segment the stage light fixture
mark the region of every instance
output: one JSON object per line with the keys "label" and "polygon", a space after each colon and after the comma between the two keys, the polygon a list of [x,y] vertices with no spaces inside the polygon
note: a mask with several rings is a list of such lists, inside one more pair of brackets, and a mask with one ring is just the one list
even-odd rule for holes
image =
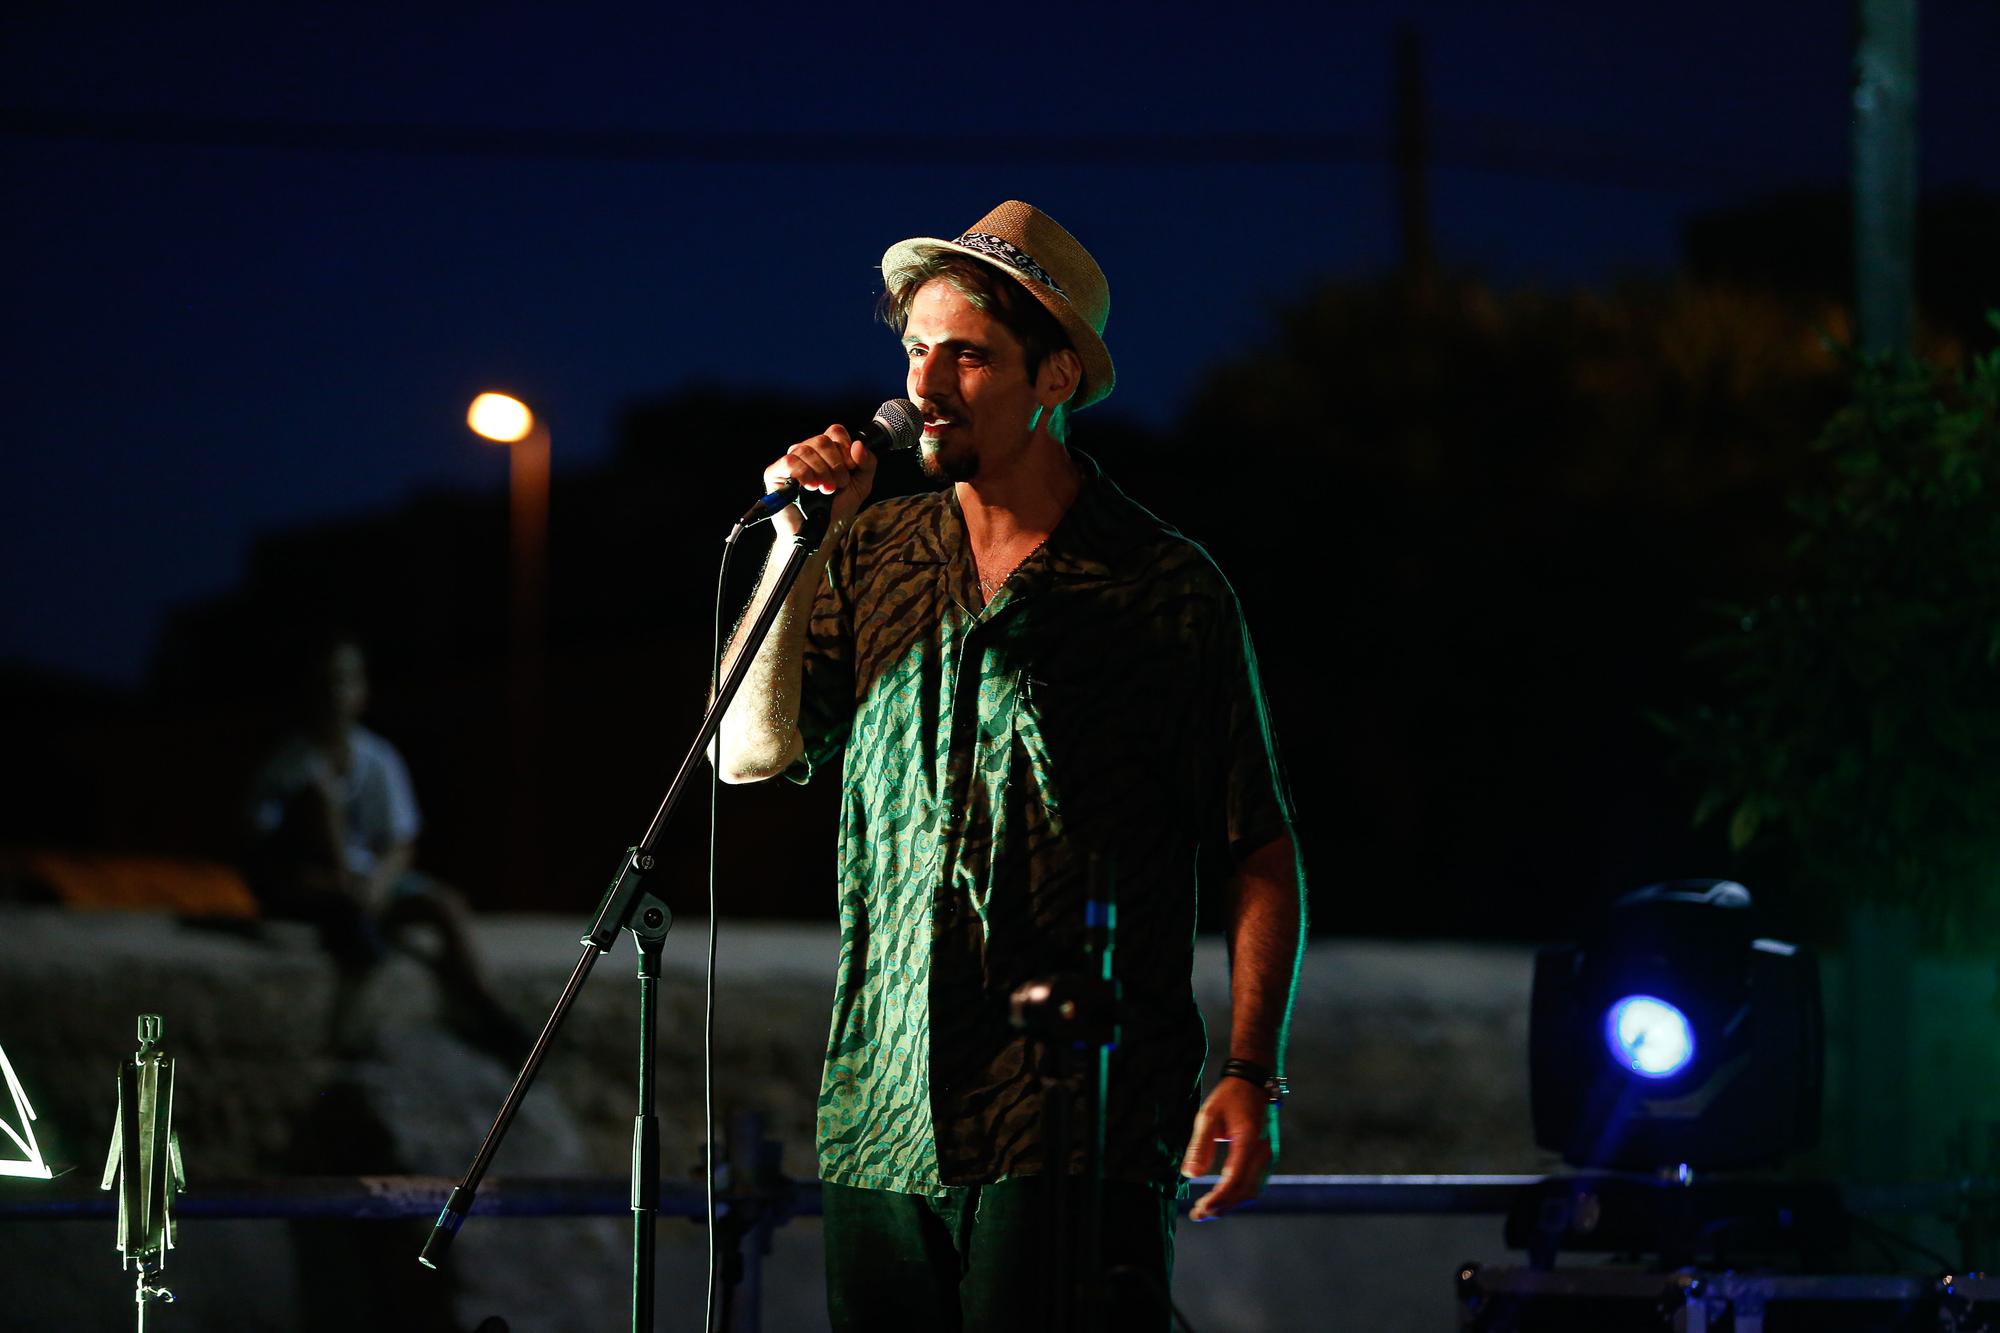
{"label": "stage light fixture", "polygon": [[1667,1001],[1648,995],[1629,995],[1614,1002],[1605,1014],[1605,1038],[1615,1059],[1632,1072],[1646,1078],[1669,1078],[1685,1069],[1695,1054],[1695,1037],[1685,1014]]}
{"label": "stage light fixture", "polygon": [[1766,1165],[1817,1140],[1822,1080],[1822,1023],[1816,959],[1808,948],[1758,935],[1749,890],[1731,880],[1683,880],[1651,886],[1621,898],[1587,940],[1540,950],[1536,962],[1530,1033],[1530,1089],[1537,1143],[1577,1166],[1637,1170],[1734,1168]]}

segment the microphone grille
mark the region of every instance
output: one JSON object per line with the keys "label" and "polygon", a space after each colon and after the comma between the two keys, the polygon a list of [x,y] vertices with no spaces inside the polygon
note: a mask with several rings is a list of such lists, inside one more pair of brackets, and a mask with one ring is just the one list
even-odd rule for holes
{"label": "microphone grille", "polygon": [[889,433],[881,448],[885,450],[901,450],[914,448],[919,440],[923,425],[922,414],[908,399],[893,399],[883,402],[874,416],[874,421],[881,424]]}

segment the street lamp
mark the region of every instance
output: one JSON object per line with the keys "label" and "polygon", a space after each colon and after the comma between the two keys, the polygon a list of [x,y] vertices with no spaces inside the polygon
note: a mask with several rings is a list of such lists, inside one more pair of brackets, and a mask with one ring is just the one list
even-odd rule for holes
{"label": "street lamp", "polygon": [[546,424],[519,399],[499,392],[483,392],[473,399],[467,411],[467,424],[477,434],[491,442],[508,446],[510,458],[510,547],[512,552],[514,640],[517,651],[526,648],[531,656],[539,656],[545,608],[547,527],[550,478],[550,434]]}
{"label": "street lamp", "polygon": [[499,392],[482,392],[470,402],[465,420],[472,431],[486,440],[508,447],[510,462],[509,480],[511,591],[510,716],[513,764],[510,871],[524,887],[540,879],[538,776],[542,736],[551,437],[546,423],[517,398]]}

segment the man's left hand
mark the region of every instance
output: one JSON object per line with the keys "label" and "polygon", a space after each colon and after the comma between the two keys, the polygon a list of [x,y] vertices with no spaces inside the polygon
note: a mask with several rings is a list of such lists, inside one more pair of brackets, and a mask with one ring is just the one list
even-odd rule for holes
{"label": "man's left hand", "polygon": [[1207,1097],[1198,1112],[1182,1168],[1187,1177],[1203,1176],[1213,1165],[1218,1140],[1231,1144],[1217,1186],[1195,1202],[1187,1216],[1199,1223],[1222,1215],[1261,1193],[1275,1163],[1279,1145],[1277,1110],[1261,1087],[1243,1078],[1223,1077]]}

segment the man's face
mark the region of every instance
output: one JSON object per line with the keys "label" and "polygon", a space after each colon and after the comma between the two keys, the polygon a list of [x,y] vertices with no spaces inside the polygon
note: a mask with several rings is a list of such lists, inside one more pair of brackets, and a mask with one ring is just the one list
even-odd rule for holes
{"label": "man's face", "polygon": [[991,315],[977,309],[950,283],[940,278],[926,284],[913,300],[903,339],[907,363],[907,393],[925,415],[920,457],[927,475],[967,482],[978,474],[982,461],[989,468],[1017,457],[1025,448],[1044,405],[1026,371],[1023,349],[1011,333]]}
{"label": "man's face", "polygon": [[368,684],[364,657],[358,645],[342,642],[331,651],[326,664],[324,705],[330,719],[348,725],[357,723],[366,710],[368,699]]}

